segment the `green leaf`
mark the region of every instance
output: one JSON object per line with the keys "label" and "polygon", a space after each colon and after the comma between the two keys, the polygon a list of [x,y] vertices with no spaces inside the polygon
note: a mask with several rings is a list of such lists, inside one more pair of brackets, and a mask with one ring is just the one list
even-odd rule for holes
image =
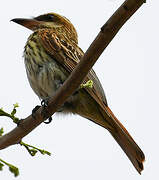
{"label": "green leaf", "polygon": [[12,105],[14,106],[14,108],[20,107],[19,106],[19,104],[17,103]]}
{"label": "green leaf", "polygon": [[44,155],[46,154],[50,156],[51,156],[51,153],[45,150],[41,150],[40,153]]}
{"label": "green leaf", "polygon": [[4,132],[4,129],[2,127],[0,130],[0,136],[2,136]]}
{"label": "green leaf", "polygon": [[21,141],[19,144],[23,146],[24,146],[31,156],[35,156],[38,151],[42,154],[45,155],[45,154],[51,156],[51,153],[45,150],[40,149],[36,147],[25,143]]}
{"label": "green leaf", "polygon": [[9,168],[10,172],[13,173],[16,178],[19,174],[19,169],[16,167],[12,165],[10,165]]}
{"label": "green leaf", "polygon": [[[16,167],[14,165],[10,164],[7,162],[1,159],[0,159],[0,170],[3,170],[3,167],[5,165],[9,167],[9,171],[14,174],[15,177],[19,175],[19,169]],[[3,162],[1,163],[1,162]],[[2,163],[3,163],[3,164]]]}
{"label": "green leaf", "polygon": [[0,163],[0,169],[2,172],[4,164]]}
{"label": "green leaf", "polygon": [[90,80],[88,81],[84,84],[81,84],[80,87],[83,88],[87,88],[85,87],[89,88],[92,88],[93,86],[93,82],[94,81]]}
{"label": "green leaf", "polygon": [[34,149],[29,149],[29,153],[33,156],[35,156],[38,151]]}
{"label": "green leaf", "polygon": [[14,107],[11,113],[8,113],[3,110],[3,108],[0,109],[0,116],[4,116],[8,117],[12,119],[14,123],[18,124],[20,120],[19,121],[19,117],[18,119],[15,115],[17,111],[16,108],[19,107],[18,103],[17,103],[12,106]]}

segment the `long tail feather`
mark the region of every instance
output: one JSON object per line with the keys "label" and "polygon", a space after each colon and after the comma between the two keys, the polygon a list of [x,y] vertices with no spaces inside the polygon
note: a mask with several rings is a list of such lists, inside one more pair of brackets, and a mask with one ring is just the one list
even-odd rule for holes
{"label": "long tail feather", "polygon": [[[133,165],[140,174],[143,169],[143,163],[145,159],[144,153],[142,151],[133,139],[126,129],[119,121],[112,112],[108,106],[106,109],[106,112],[103,111],[102,113],[104,118],[106,121],[106,127],[117,142],[126,154],[132,163]],[[107,125],[109,124],[111,128],[107,128]]]}

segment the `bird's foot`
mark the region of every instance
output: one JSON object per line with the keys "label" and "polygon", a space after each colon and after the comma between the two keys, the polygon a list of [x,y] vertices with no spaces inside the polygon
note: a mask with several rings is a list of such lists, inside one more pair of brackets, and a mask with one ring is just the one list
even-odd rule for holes
{"label": "bird's foot", "polygon": [[[48,110],[47,112],[46,108],[48,105],[48,100],[42,100],[41,103],[41,105],[43,108],[42,112],[41,112],[44,117],[47,117],[48,115]],[[49,117],[48,120],[44,121],[45,124],[47,124],[51,123],[52,119],[52,117]]]}
{"label": "bird's foot", "polygon": [[36,111],[42,106],[37,105],[32,111],[32,116],[35,120],[36,116],[34,115],[36,115]]}
{"label": "bird's foot", "polygon": [[41,102],[41,106],[46,107],[48,106],[48,100],[44,99],[46,100],[42,100]]}
{"label": "bird's foot", "polygon": [[46,124],[48,124],[52,122],[52,116],[50,117],[45,121],[43,122]]}

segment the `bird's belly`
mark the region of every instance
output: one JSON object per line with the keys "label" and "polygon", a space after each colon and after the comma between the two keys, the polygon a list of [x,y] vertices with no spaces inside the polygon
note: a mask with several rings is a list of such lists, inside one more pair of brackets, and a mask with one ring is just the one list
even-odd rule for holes
{"label": "bird's belly", "polygon": [[30,84],[30,85],[34,91],[40,99],[46,99],[52,96],[55,92],[63,83],[67,77],[55,62],[49,62],[41,65],[32,67],[33,68],[28,68],[27,64],[26,67],[27,76]]}

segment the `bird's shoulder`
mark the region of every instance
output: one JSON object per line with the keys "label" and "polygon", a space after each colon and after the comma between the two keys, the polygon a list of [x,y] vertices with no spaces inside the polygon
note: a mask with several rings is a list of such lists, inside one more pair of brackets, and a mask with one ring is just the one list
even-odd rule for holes
{"label": "bird's shoulder", "polygon": [[41,43],[44,48],[47,52],[48,53],[53,56],[58,56],[57,59],[57,60],[61,60],[64,63],[69,61],[70,60],[76,65],[80,60],[84,54],[83,52],[74,41],[69,39],[65,33],[57,31],[56,29],[42,29],[37,32],[37,33]]}

